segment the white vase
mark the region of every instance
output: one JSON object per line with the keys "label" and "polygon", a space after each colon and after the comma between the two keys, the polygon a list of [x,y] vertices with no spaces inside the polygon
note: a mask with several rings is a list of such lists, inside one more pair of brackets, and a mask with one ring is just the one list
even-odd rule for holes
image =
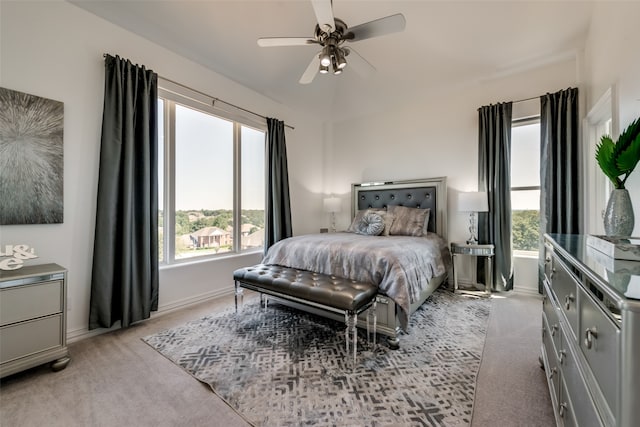
{"label": "white vase", "polygon": [[608,201],[604,217],[604,226],[606,235],[611,236],[630,236],[634,228],[634,214],[629,193],[627,189],[614,189],[611,193]]}

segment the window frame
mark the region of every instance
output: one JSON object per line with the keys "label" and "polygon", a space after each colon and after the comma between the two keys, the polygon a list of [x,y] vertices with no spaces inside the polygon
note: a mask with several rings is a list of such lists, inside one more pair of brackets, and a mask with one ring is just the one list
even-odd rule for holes
{"label": "window frame", "polygon": [[606,133],[614,138],[619,137],[618,106],[617,86],[612,84],[598,100],[586,116],[583,126],[583,133],[587,149],[583,151],[583,165],[585,172],[585,179],[586,185],[583,186],[583,195],[585,202],[584,217],[585,231],[590,234],[604,234],[603,216],[612,186],[610,180],[602,172],[595,158],[594,154],[602,136]]}
{"label": "window frame", "polygon": [[[163,231],[162,254],[158,253],[160,267],[164,267],[194,263],[261,252],[263,248],[242,249],[242,205],[242,169],[241,148],[242,140],[241,135],[243,127],[249,128],[262,132],[266,135],[267,129],[266,123],[258,121],[239,113],[220,108],[216,104],[216,99],[171,81],[159,78],[158,87],[158,100],[163,99],[163,152],[164,164],[158,165],[158,169],[162,170],[164,186],[157,191],[162,191],[162,206],[158,207],[163,211]],[[175,201],[176,191],[176,168],[175,164],[176,142],[176,133],[175,124],[177,104],[220,119],[231,121],[233,125],[233,193],[232,211],[233,225],[233,246],[231,251],[227,252],[201,255],[183,258],[176,258],[176,242],[175,229],[176,205]],[[266,216],[267,194],[265,186],[264,190],[265,212]],[[266,143],[264,171],[266,177]]]}
{"label": "window frame", "polygon": [[[541,115],[539,114],[534,115],[512,120],[511,128],[535,124],[540,125]],[[512,248],[512,256],[525,257],[539,257],[539,250],[535,251],[530,251],[515,249]],[[532,191],[536,190],[541,191],[541,186],[540,184],[536,186],[526,186],[510,187],[510,196],[515,191]],[[513,138],[511,144],[511,151],[513,151]],[[540,214],[540,207],[538,204],[538,211]],[[513,206],[511,210],[513,217]],[[513,220],[511,226],[513,231]],[[539,148],[541,143],[539,139]]]}

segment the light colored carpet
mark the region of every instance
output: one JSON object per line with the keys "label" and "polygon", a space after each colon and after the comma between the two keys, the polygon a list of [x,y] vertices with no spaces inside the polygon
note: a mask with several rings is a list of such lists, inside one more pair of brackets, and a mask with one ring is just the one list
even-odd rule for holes
{"label": "light colored carpet", "polygon": [[545,374],[539,365],[538,358],[540,354],[542,321],[541,316],[542,305],[541,297],[510,293],[494,294],[488,332],[481,367],[479,372],[473,421],[473,427],[515,426],[532,427],[548,427],[555,426],[555,422]]}
{"label": "light colored carpet", "polygon": [[[210,316],[143,338],[146,342],[211,388],[247,419],[258,426],[333,425],[360,425],[365,419],[368,425],[469,425],[471,418],[476,379],[483,349],[490,304],[489,299],[472,299],[444,290],[437,290],[411,318],[409,334],[401,336],[401,349],[391,350],[385,345],[379,345],[373,352],[359,346],[359,361],[353,370],[345,349],[344,324],[275,304],[264,310],[256,303],[246,306],[238,316],[234,312]],[[364,342],[366,334],[363,330],[359,342]]]}
{"label": "light colored carpet", "polygon": [[[205,426],[244,427],[249,425],[207,387],[195,379],[143,342],[141,338],[232,307],[234,298],[229,296],[159,316],[128,329],[109,333],[70,344],[72,360],[67,369],[53,374],[45,365],[2,379],[0,385],[0,425],[9,427],[54,426]],[[540,342],[541,303],[538,297],[507,293],[505,298],[493,298],[483,358],[478,375],[472,426],[553,426],[554,422],[544,373],[538,366]]]}

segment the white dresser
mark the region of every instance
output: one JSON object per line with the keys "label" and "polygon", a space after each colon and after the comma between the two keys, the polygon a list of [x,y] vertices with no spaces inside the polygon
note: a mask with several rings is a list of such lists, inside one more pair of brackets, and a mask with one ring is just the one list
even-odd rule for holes
{"label": "white dresser", "polygon": [[561,426],[637,426],[640,421],[640,293],[640,262],[614,260],[586,245],[586,236],[552,234],[545,236],[545,262],[542,333],[542,355],[557,423]]}
{"label": "white dresser", "polygon": [[0,378],[50,361],[53,370],[65,369],[70,360],[66,344],[66,269],[56,264],[43,264],[24,267],[18,270],[6,271],[0,270]]}

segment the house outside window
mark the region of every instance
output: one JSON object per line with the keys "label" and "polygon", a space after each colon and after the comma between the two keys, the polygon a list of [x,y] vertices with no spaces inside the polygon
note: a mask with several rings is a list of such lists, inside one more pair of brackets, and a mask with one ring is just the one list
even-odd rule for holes
{"label": "house outside window", "polygon": [[512,215],[512,239],[514,255],[537,255],[539,250],[540,232],[540,125],[539,116],[532,118],[514,120],[512,124],[511,145],[511,193]]}
{"label": "house outside window", "polygon": [[160,86],[158,103],[159,165],[159,262],[169,264],[231,255],[254,250],[262,250],[264,243],[265,199],[265,125],[244,122],[242,118],[216,110],[209,99],[203,99],[202,95],[174,85],[167,89]]}

